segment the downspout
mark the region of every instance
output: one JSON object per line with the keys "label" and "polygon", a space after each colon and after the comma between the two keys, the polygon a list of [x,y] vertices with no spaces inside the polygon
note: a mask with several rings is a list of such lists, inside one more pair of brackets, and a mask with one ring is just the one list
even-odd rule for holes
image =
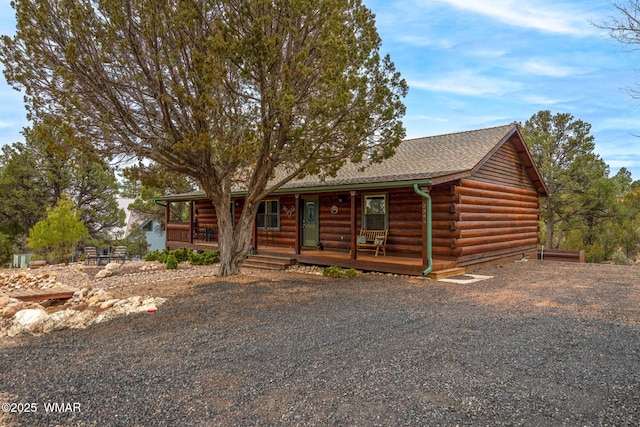
{"label": "downspout", "polygon": [[430,195],[420,189],[417,183],[414,186],[414,191],[418,194],[425,198],[427,203],[426,218],[426,227],[427,261],[427,267],[422,273],[423,276],[430,274],[433,268],[432,249],[432,200]]}

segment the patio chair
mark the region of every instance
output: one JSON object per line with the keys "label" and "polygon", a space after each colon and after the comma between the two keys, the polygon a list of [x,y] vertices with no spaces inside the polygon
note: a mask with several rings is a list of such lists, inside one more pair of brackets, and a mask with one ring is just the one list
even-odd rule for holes
{"label": "patio chair", "polygon": [[90,246],[86,246],[88,247],[84,247],[84,259],[85,265],[95,264],[97,265],[99,259],[96,247]]}
{"label": "patio chair", "polygon": [[127,253],[127,247],[125,246],[116,246],[112,255],[111,256],[111,261],[114,262],[123,263],[126,261]]}

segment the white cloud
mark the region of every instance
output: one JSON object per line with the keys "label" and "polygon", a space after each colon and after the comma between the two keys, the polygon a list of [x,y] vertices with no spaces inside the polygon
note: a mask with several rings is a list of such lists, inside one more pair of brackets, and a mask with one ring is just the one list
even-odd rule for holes
{"label": "white cloud", "polygon": [[560,100],[551,98],[540,95],[527,95],[523,97],[524,101],[530,104],[539,105],[554,105],[559,103],[563,101]]}
{"label": "white cloud", "polygon": [[414,88],[431,91],[451,93],[459,95],[474,96],[501,95],[518,89],[522,86],[520,84],[500,79],[491,78],[479,75],[470,71],[461,71],[440,76],[432,79],[416,80],[408,80],[409,88]]}
{"label": "white cloud", "polygon": [[563,77],[580,74],[579,70],[575,69],[571,67],[553,64],[539,60],[533,59],[519,65],[519,70],[526,73],[542,76],[555,77]]}
{"label": "white cloud", "polygon": [[398,42],[414,46],[421,47],[432,47],[444,49],[449,49],[455,46],[455,43],[451,41],[443,39],[435,40],[433,38],[424,36],[406,35],[408,36],[398,36],[397,39]]}
{"label": "white cloud", "polygon": [[540,1],[522,0],[439,0],[459,9],[478,13],[492,18],[509,25],[535,29],[546,32],[583,36],[592,34],[596,32],[589,22],[589,17],[585,15],[576,7],[557,2],[546,4]]}

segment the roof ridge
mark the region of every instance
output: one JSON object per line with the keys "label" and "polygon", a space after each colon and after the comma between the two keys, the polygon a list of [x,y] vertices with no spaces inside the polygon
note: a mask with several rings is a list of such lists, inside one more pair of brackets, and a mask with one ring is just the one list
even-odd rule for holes
{"label": "roof ridge", "polygon": [[514,122],[502,125],[498,125],[485,128],[475,129],[466,130],[466,131],[453,132],[442,134],[433,135],[413,138],[403,140],[402,142],[406,142],[424,139],[432,138],[436,138],[454,135],[458,135],[475,132],[484,131],[505,127],[518,125],[515,121]]}

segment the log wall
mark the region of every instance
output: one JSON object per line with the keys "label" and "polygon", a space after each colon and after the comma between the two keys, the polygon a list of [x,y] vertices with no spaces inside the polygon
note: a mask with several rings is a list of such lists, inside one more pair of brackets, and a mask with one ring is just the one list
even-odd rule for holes
{"label": "log wall", "polygon": [[[456,261],[458,266],[465,266],[536,250],[539,239],[539,212],[538,193],[525,169],[515,145],[509,140],[467,178],[431,187],[432,210],[433,258],[438,259]],[[423,249],[422,218],[422,197],[416,194],[412,187],[361,191],[356,193],[356,231],[360,231],[362,218],[362,194],[386,194],[388,198],[389,220],[389,233],[386,250],[388,255],[421,258]],[[349,252],[351,245],[351,194],[344,192],[319,193],[319,238],[325,250]],[[258,247],[275,247],[296,248],[296,220],[300,214],[297,200],[294,195],[273,196],[280,201],[280,230],[258,230]],[[205,227],[217,227],[217,218],[211,202],[207,200],[197,200],[194,207],[198,224],[198,232],[201,237]],[[237,224],[242,211],[243,198],[234,199],[235,219]]]}
{"label": "log wall", "polygon": [[423,241],[422,240],[422,202],[423,198],[414,191],[413,188],[397,188],[389,191],[389,232],[386,251],[388,255],[413,257],[420,258],[422,254]]}
{"label": "log wall", "polygon": [[205,228],[209,228],[212,227],[217,228],[217,216],[215,210],[211,201],[207,199],[203,199],[194,201],[194,220],[197,224],[197,229],[194,229],[194,233],[198,236],[202,236],[205,231]]}
{"label": "log wall", "polygon": [[[324,193],[319,196],[319,209],[320,213],[319,222],[319,237],[324,249],[328,250],[348,252],[350,250],[351,234],[351,204],[350,193],[335,193]],[[336,206],[338,210],[336,214],[331,213],[332,206]],[[357,202],[358,210],[361,203]]]}
{"label": "log wall", "polygon": [[506,257],[520,253],[528,253],[536,250],[539,239],[539,211],[538,194],[535,187],[526,172],[512,141],[508,141],[468,178],[433,187],[431,193],[433,204],[433,258],[455,260],[458,266],[470,265]]}
{"label": "log wall", "polygon": [[503,185],[508,187],[529,189],[535,191],[535,187],[530,179],[522,162],[520,155],[517,151],[513,142],[510,140],[504,143],[497,152],[492,155],[473,175],[473,180],[495,184]]}
{"label": "log wall", "polygon": [[464,179],[454,189],[454,193],[458,200],[455,206],[455,219],[452,225],[454,236],[451,247],[453,253],[457,258],[457,265],[462,266],[499,258],[517,253],[525,253],[535,250],[539,241],[539,209],[537,192],[533,189],[510,187],[498,184],[490,184],[480,180]]}
{"label": "log wall", "polygon": [[[422,249],[422,225],[421,221],[422,199],[412,188],[397,188],[393,189],[384,189],[368,192],[356,192],[356,231],[360,231],[362,219],[362,195],[367,194],[386,194],[388,198],[389,222],[389,232],[386,249],[387,255],[415,257],[421,257]],[[351,246],[351,224],[350,193],[322,193],[319,198],[320,206],[320,240],[324,249],[348,252]],[[336,206],[339,211],[335,214],[331,213],[332,206]]]}

